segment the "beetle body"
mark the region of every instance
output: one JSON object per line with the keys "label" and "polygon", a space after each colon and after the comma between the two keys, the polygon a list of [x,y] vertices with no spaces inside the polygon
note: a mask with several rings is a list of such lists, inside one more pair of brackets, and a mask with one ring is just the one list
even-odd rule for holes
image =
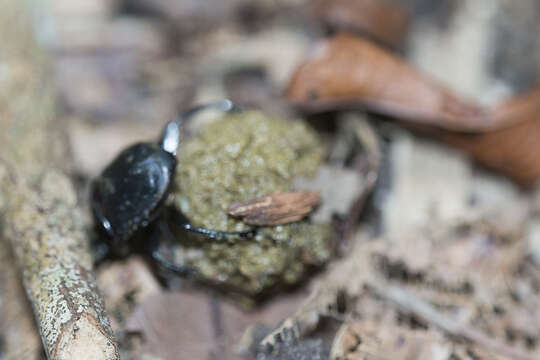
{"label": "beetle body", "polygon": [[153,143],[137,143],[122,151],[107,167],[99,177],[92,183],[91,196],[92,208],[94,215],[117,249],[124,247],[124,243],[140,229],[145,227],[158,215],[169,188],[176,165],[176,160],[175,156]]}
{"label": "beetle body", "polygon": [[[172,121],[167,123],[157,143],[142,142],[131,145],[120,153],[91,184],[91,204],[94,217],[99,228],[107,234],[108,244],[95,244],[104,259],[108,253],[124,256],[136,247],[131,239],[138,231],[148,227],[166,207],[164,204],[176,169],[176,152],[179,146],[182,124],[203,110],[212,109],[223,111],[237,111],[238,109],[231,101],[226,99],[214,103],[196,106],[179,115]],[[193,226],[185,216],[173,208],[169,210],[175,220],[175,225],[187,231],[193,232],[213,239],[234,236],[248,237],[254,234],[253,230],[238,232],[222,232]],[[150,242],[140,244],[159,263],[164,267],[180,274],[192,274],[193,270],[182,265],[175,264],[165,259],[159,251],[159,244]],[[155,225],[153,230],[162,228]],[[171,231],[161,231],[163,235]]]}

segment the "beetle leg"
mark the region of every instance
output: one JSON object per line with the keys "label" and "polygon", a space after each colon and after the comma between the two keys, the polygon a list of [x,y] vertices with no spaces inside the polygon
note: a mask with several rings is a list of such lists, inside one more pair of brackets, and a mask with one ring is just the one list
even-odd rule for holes
{"label": "beetle leg", "polygon": [[173,239],[174,237],[171,232],[168,225],[165,221],[158,221],[158,223],[154,225],[155,230],[158,234],[155,236],[159,239],[156,241],[152,241],[150,245],[150,252],[152,259],[164,268],[181,276],[189,276],[198,272],[195,268],[185,265],[181,264],[177,264],[167,258],[160,249],[160,240],[164,237],[169,239]]}
{"label": "beetle leg", "polygon": [[200,234],[212,239],[224,239],[232,237],[236,237],[245,238],[254,237],[257,233],[256,229],[245,230],[247,231],[233,232],[229,232],[212,230],[193,226],[189,223],[185,223],[180,225],[185,230]]}
{"label": "beetle leg", "polygon": [[151,255],[153,260],[157,262],[158,264],[164,268],[181,276],[189,276],[198,273],[196,269],[192,267],[184,265],[179,265],[172,262],[166,259],[160,251],[157,249],[152,251]]}
{"label": "beetle leg", "polygon": [[244,231],[232,232],[220,231],[208,229],[203,228],[194,226],[190,223],[186,216],[173,206],[170,206],[171,223],[185,230],[200,234],[212,239],[225,239],[233,237],[248,238],[256,236],[258,232],[257,229],[249,229]]}

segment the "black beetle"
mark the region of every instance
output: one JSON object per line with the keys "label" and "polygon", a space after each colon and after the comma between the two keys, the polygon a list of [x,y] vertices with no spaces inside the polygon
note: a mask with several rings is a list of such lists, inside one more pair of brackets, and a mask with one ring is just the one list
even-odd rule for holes
{"label": "black beetle", "polygon": [[[158,143],[142,142],[131,145],[120,153],[91,184],[90,194],[92,210],[97,226],[106,233],[108,240],[108,251],[116,254],[125,255],[131,251],[134,246],[132,239],[137,232],[154,224],[164,210],[168,212],[173,224],[185,230],[195,232],[211,238],[225,238],[231,236],[247,237],[254,235],[255,230],[240,232],[223,232],[192,226],[187,218],[174,207],[165,207],[164,203],[172,183],[176,165],[176,152],[178,148],[183,124],[197,113],[207,109],[215,109],[227,112],[238,111],[238,107],[228,99],[213,103],[196,106],[179,115],[165,126]],[[189,274],[195,270],[168,261],[159,251],[159,246],[143,246],[150,251],[153,259],[166,268],[181,274]],[[161,222],[157,229],[161,235],[167,234],[168,225]]]}

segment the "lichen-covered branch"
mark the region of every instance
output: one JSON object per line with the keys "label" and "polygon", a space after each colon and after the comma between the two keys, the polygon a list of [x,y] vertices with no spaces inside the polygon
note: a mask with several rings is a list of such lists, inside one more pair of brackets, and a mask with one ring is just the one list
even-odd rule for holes
{"label": "lichen-covered branch", "polygon": [[28,184],[23,179],[7,180],[3,181],[3,189],[7,190],[7,202],[4,226],[5,235],[10,241],[21,268],[26,292],[32,304],[46,350],[50,359],[114,359],[118,357],[117,349],[112,337],[112,331],[91,268],[92,262],[86,244],[81,211],[77,207],[77,198],[69,179],[59,172],[51,171],[45,173],[35,184]]}
{"label": "lichen-covered branch", "polygon": [[2,239],[6,239],[11,246],[20,271],[26,293],[31,303],[48,359],[118,359],[119,355],[91,267],[92,263],[85,236],[81,210],[78,205],[75,191],[69,179],[62,171],[69,162],[62,132],[54,114],[54,93],[49,84],[47,62],[39,46],[34,42],[32,30],[36,28],[29,15],[30,3],[0,0],[0,40],[2,44],[0,88],[0,208]]}

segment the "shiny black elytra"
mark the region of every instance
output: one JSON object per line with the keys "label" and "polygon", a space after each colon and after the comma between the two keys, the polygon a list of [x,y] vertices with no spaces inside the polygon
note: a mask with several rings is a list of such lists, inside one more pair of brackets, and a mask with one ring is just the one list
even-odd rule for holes
{"label": "shiny black elytra", "polygon": [[155,217],[160,205],[168,191],[171,180],[171,174],[175,169],[176,161],[173,155],[163,150],[155,144],[147,143],[137,143],[123,150],[118,156],[93,183],[92,194],[92,204],[95,217],[99,220],[108,236],[116,242],[122,242],[129,238],[139,229],[148,225]]}
{"label": "shiny black elytra", "polygon": [[[132,239],[136,233],[150,225],[160,225],[155,227],[161,234],[171,234],[163,220],[156,224],[162,212],[166,211],[173,220],[173,224],[186,230],[198,233],[213,239],[234,236],[248,237],[254,235],[254,230],[242,232],[223,232],[192,226],[187,218],[173,207],[165,207],[164,202],[173,181],[176,165],[176,154],[180,141],[180,132],[182,125],[200,111],[212,108],[228,112],[238,109],[229,99],[210,104],[197,106],[183,113],[167,124],[157,144],[144,142],[133,144],[120,153],[91,184],[91,206],[96,223],[107,235],[108,251],[125,256],[133,247]],[[165,268],[181,274],[193,273],[193,269],[170,262],[159,252],[159,246],[150,245],[143,248],[150,251],[152,258]]]}

